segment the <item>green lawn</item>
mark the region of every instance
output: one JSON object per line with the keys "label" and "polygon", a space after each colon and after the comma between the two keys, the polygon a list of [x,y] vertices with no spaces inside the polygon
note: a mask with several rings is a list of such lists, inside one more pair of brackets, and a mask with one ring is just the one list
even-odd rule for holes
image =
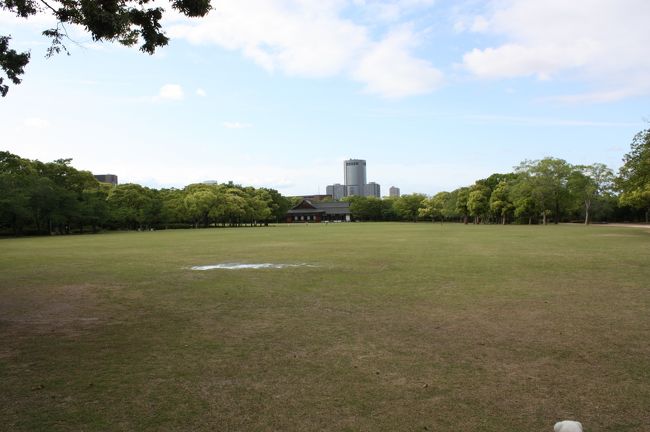
{"label": "green lawn", "polygon": [[[473,226],[428,224],[368,223],[282,226],[263,228],[187,230],[0,240],[0,429],[13,431],[198,430],[501,431],[551,431],[555,421],[570,418],[582,421],[588,431],[648,431],[650,416],[650,229],[570,226]],[[188,267],[227,262],[313,264],[285,269],[192,271]]]}

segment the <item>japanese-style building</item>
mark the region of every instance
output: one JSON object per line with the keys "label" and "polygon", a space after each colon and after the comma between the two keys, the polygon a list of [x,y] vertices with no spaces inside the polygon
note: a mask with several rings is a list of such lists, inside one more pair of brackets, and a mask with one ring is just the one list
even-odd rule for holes
{"label": "japanese-style building", "polygon": [[300,203],[288,211],[286,218],[286,223],[325,222],[323,221],[334,222],[351,221],[351,216],[349,202],[312,202],[304,198]]}

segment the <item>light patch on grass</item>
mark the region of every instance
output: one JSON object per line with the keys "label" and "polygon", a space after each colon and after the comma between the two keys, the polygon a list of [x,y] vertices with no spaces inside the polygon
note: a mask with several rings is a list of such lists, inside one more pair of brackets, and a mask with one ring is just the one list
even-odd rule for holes
{"label": "light patch on grass", "polygon": [[191,270],[203,271],[217,269],[232,270],[255,269],[280,269],[296,267],[316,267],[316,266],[304,263],[294,264],[266,263],[247,264],[239,263],[222,263],[213,265],[195,266],[191,267]]}

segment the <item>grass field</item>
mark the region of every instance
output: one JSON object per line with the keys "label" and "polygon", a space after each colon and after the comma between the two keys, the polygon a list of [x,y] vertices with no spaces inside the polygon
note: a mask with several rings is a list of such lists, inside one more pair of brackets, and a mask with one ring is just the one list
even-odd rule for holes
{"label": "grass field", "polygon": [[[551,431],[556,421],[570,417],[582,421],[588,431],[649,431],[650,423],[650,229],[570,226],[481,226],[367,223],[147,232],[0,240],[0,429],[13,431],[196,430],[501,431]],[[311,264],[307,266],[281,269],[192,271],[188,267],[225,262]]]}

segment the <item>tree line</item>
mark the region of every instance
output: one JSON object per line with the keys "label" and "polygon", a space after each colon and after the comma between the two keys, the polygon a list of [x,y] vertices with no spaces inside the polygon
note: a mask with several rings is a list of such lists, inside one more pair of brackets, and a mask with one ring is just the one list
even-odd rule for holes
{"label": "tree line", "polygon": [[[154,189],[135,184],[112,185],[98,182],[90,172],[75,169],[68,158],[46,163],[22,158],[8,152],[0,152],[0,233],[27,234],[61,234],[108,229],[144,229],[256,225],[283,221],[287,211],[300,199],[284,197],[274,189],[247,187],[234,184],[191,184],[182,189]],[[370,221],[458,221],[466,223],[499,223],[546,224],[580,220],[587,224],[593,221],[648,221],[650,212],[650,128],[636,135],[617,175],[604,164],[573,165],[564,160],[550,157],[522,162],[509,173],[492,175],[473,184],[430,196],[416,193],[394,198],[348,197],[353,220]]]}
{"label": "tree line", "polygon": [[378,221],[405,220],[460,221],[466,223],[506,223],[545,224],[580,220],[586,224],[596,221],[627,221],[644,220],[648,222],[650,210],[650,129],[639,132],[632,141],[631,150],[623,159],[624,164],[617,175],[601,162],[590,165],[573,165],[562,159],[549,157],[539,160],[525,160],[510,173],[492,175],[473,184],[450,191],[444,191],[429,197],[422,194],[405,195],[398,198],[348,197],[353,219]]}
{"label": "tree line", "polygon": [[225,184],[191,184],[182,189],[154,189],[135,184],[112,185],[98,182],[90,172],[78,170],[71,166],[71,159],[61,159],[47,163],[22,158],[8,152],[0,152],[0,232],[15,234],[67,234],[72,232],[97,231],[101,229],[136,229],[143,230],[163,228],[258,225],[283,219],[292,202],[274,189],[247,187],[231,183]]}

